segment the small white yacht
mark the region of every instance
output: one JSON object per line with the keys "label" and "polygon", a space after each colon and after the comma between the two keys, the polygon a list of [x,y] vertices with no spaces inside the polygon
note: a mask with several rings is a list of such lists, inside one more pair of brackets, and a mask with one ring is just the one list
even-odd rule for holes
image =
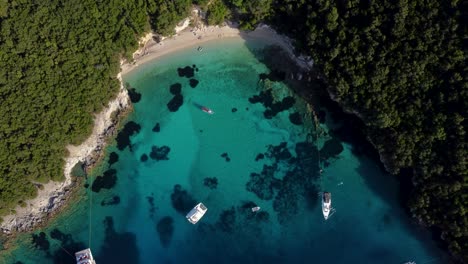
{"label": "small white yacht", "polygon": [[187,219],[190,223],[195,224],[203,217],[207,210],[203,203],[200,203],[196,205],[186,216]]}
{"label": "small white yacht", "polygon": [[87,249],[85,249],[75,253],[77,264],[96,264],[96,263],[91,253],[91,251],[88,247]]}
{"label": "small white yacht", "polygon": [[325,221],[326,220],[328,219],[330,214],[331,208],[331,193],[327,192],[323,192],[322,195],[322,210]]}
{"label": "small white yacht", "polygon": [[258,206],[251,208],[252,212],[256,212],[260,210],[261,208]]}

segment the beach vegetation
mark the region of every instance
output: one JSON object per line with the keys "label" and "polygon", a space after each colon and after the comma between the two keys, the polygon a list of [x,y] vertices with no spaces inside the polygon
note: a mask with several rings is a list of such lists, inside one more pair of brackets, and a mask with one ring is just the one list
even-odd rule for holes
{"label": "beach vegetation", "polygon": [[234,18],[239,21],[241,29],[249,30],[253,30],[257,24],[268,18],[272,14],[273,8],[273,0],[225,0],[228,7],[231,8]]}
{"label": "beach vegetation", "polygon": [[147,11],[152,29],[159,34],[166,36],[170,36],[176,34],[174,29],[179,22],[185,18],[189,16],[192,5],[192,1],[190,0],[146,0],[147,6]]}
{"label": "beach vegetation", "polygon": [[208,25],[218,25],[223,23],[229,14],[229,10],[223,2],[222,0],[215,0],[208,6],[207,13],[207,17],[206,17]]}

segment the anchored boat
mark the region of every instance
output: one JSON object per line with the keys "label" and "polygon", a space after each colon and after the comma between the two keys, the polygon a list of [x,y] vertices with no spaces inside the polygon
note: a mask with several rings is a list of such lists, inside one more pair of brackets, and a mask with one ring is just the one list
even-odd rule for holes
{"label": "anchored boat", "polygon": [[88,249],[85,249],[75,253],[77,264],[96,264],[96,263],[91,253],[91,252],[90,248],[86,248]]}
{"label": "anchored boat", "polygon": [[203,203],[200,203],[196,205],[186,216],[187,219],[190,223],[195,224],[203,217],[207,210]]}
{"label": "anchored boat", "polygon": [[252,212],[256,212],[260,210],[261,208],[258,206],[251,208]]}
{"label": "anchored boat", "polygon": [[328,219],[330,214],[331,208],[331,193],[327,192],[323,192],[322,197],[322,210],[325,221],[326,220]]}
{"label": "anchored boat", "polygon": [[206,113],[210,114],[214,114],[214,111],[204,106],[200,108],[202,109],[201,110]]}

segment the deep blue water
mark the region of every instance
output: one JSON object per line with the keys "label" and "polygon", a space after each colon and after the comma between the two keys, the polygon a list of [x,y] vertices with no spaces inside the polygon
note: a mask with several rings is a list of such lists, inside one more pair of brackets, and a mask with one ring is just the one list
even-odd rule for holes
{"label": "deep blue water", "polygon": [[[5,263],[75,263],[69,253],[90,246],[98,264],[112,263],[401,263],[411,260],[421,263],[445,263],[445,255],[438,249],[428,233],[412,223],[398,203],[397,182],[368,157],[352,154],[353,146],[330,136],[329,129],[340,124],[327,119],[319,128],[327,134],[316,138],[314,124],[305,102],[293,95],[283,82],[259,82],[259,75],[270,70],[256,59],[251,47],[260,47],[262,43],[249,43],[249,49],[242,40],[233,39],[205,44],[203,52],[197,52],[195,47],[166,56],[143,66],[123,78],[141,95],[118,138],[107,150],[107,156],[89,180],[90,186],[81,190],[80,198],[46,228],[37,231],[34,244],[29,233],[20,237],[15,250],[2,254]],[[325,190],[332,193],[332,204],[336,211],[327,222],[323,219],[318,193]],[[198,202],[203,202],[209,209],[197,225],[189,224],[184,215]],[[303,125],[291,124],[290,115],[296,113],[302,118]],[[209,107],[216,113],[209,115],[200,110],[201,105]],[[262,208],[254,214],[250,208],[257,205]],[[268,90],[272,94],[255,97]],[[251,103],[261,99],[264,103]]]}

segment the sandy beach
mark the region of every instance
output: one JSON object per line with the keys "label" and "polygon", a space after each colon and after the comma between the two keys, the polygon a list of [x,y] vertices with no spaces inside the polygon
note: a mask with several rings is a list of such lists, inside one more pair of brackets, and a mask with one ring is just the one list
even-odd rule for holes
{"label": "sandy beach", "polygon": [[260,39],[266,42],[280,46],[296,61],[299,66],[305,69],[312,67],[313,61],[309,58],[295,57],[293,51],[293,47],[289,38],[278,34],[267,25],[261,25],[253,31],[247,32],[240,31],[236,26],[230,23],[224,26],[208,26],[200,25],[196,27],[190,27],[187,18],[176,29],[176,33],[173,37],[164,38],[158,43],[153,39],[154,34],[148,32],[140,41],[140,48],[133,55],[134,61],[130,63],[121,62],[121,71],[117,77],[121,82],[121,90],[115,99],[109,102],[108,106],[95,116],[95,123],[93,131],[89,138],[79,146],[68,146],[69,155],[65,160],[64,175],[66,179],[62,182],[51,182],[44,184],[42,190],[38,190],[38,196],[32,200],[26,201],[27,207],[17,207],[14,214],[3,217],[0,227],[4,234],[32,230],[35,226],[40,224],[55,211],[64,205],[69,191],[72,186],[71,171],[77,162],[85,162],[88,158],[97,154],[102,155],[106,143],[106,139],[109,135],[109,129],[115,125],[115,121],[110,117],[114,111],[123,111],[131,106],[127,91],[123,86],[121,76],[130,72],[143,64],[156,59],[161,56],[186,48],[200,46],[205,42],[229,38]]}
{"label": "sandy beach", "polygon": [[164,39],[158,43],[152,38],[152,34],[146,35],[140,42],[143,46],[133,54],[134,59],[134,63],[124,63],[121,67],[121,73],[124,75],[132,71],[142,64],[146,63],[168,54],[185,48],[201,46],[206,42],[231,38],[240,38],[245,40],[254,39],[261,40],[281,47],[303,68],[308,68],[312,67],[312,61],[308,58],[296,57],[293,52],[294,49],[290,39],[285,36],[277,34],[273,29],[266,25],[260,25],[253,31],[248,32],[239,30],[235,25],[229,23],[224,26],[201,26],[194,28],[186,27],[180,30],[176,35]]}

